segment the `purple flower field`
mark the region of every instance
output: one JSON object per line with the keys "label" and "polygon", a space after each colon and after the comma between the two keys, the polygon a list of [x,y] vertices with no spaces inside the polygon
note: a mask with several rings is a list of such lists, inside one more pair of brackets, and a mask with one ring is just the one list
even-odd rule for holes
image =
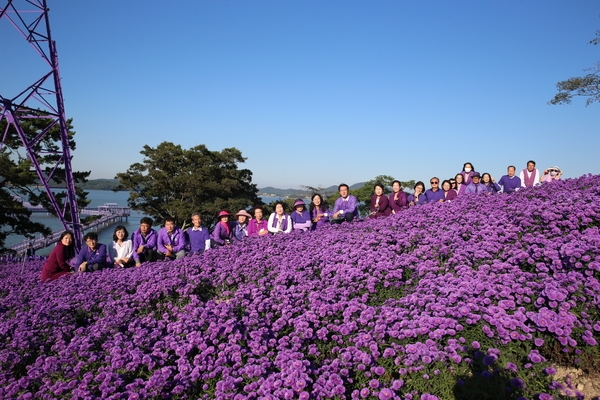
{"label": "purple flower field", "polygon": [[112,270],[78,275],[45,284],[39,283],[41,261],[28,263],[22,276],[19,265],[0,265],[0,398],[147,399],[245,398],[514,399],[546,399],[581,396],[569,381],[556,378],[556,367],[564,366],[600,370],[600,176],[586,176],[517,192],[513,195],[467,195],[453,202],[417,206],[389,218],[328,227],[321,231],[249,239],[243,243],[179,261],[145,264],[139,268]]}

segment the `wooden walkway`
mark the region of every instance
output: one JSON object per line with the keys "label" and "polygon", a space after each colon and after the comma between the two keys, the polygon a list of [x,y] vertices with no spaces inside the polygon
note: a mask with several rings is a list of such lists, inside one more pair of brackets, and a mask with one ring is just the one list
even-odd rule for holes
{"label": "wooden walkway", "polygon": [[[109,226],[127,219],[130,215],[130,208],[119,206],[115,203],[107,203],[96,208],[86,208],[81,210],[80,214],[85,215],[96,215],[102,217],[88,224],[82,226],[82,231],[93,229],[100,231]],[[29,249],[30,252],[45,248],[56,243],[65,229],[55,231],[50,235],[46,237],[41,237],[33,239],[28,239],[21,242],[10,247],[10,249],[21,255],[27,254]]]}

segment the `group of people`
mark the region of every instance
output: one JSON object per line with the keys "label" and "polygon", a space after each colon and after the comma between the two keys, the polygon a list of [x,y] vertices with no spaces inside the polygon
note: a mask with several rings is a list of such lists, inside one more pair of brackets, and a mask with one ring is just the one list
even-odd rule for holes
{"label": "group of people", "polygon": [[[229,245],[249,237],[289,233],[293,230],[300,231],[314,231],[326,225],[353,221],[359,218],[358,199],[349,193],[349,186],[343,183],[338,186],[339,196],[331,211],[320,194],[314,194],[308,207],[302,198],[294,201],[292,213],[286,214],[284,202],[276,201],[268,219],[264,219],[265,210],[260,206],[254,207],[251,214],[244,209],[233,215],[226,210],[220,211],[217,216],[218,221],[211,233],[203,226],[200,214],[194,213],[191,218],[192,226],[184,231],[177,227],[173,218],[166,218],[163,226],[158,232],[152,228],[153,220],[144,216],[140,221],[140,227],[130,237],[127,230],[122,224],[116,227],[113,234],[113,243],[109,246],[99,243],[97,233],[89,232],[84,236],[85,246],[75,255],[73,232],[65,231],[43,266],[41,277],[42,281],[52,280],[78,272],[91,272],[106,268],[120,268],[140,265],[144,262],[181,259],[187,255],[200,254],[209,249]],[[547,168],[542,176],[531,159],[517,177],[515,166],[509,166],[506,173],[498,182],[488,173],[479,174],[470,162],[465,163],[461,172],[441,182],[436,176],[430,179],[431,188],[426,190],[422,180],[416,183],[411,194],[405,193],[397,180],[392,182],[392,193],[388,196],[384,194],[384,185],[374,184],[374,192],[371,198],[369,218],[378,218],[395,214],[406,208],[432,202],[447,202],[467,194],[481,194],[512,193],[524,187],[560,179],[562,172],[558,167]]]}

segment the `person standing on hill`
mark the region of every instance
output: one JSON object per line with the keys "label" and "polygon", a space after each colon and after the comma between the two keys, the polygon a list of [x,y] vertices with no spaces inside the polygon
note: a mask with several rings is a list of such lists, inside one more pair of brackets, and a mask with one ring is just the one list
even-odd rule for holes
{"label": "person standing on hill", "polygon": [[471,178],[472,182],[466,186],[465,194],[471,194],[476,193],[474,194],[483,193],[488,193],[487,187],[481,183],[480,182],[480,173],[476,172],[472,174]]}
{"label": "person standing on hill", "polygon": [[443,202],[445,198],[444,192],[441,188],[440,190],[439,182],[440,184],[439,178],[435,177],[434,177],[430,179],[431,188],[429,189],[425,192],[428,202]]}
{"label": "person standing on hill", "polygon": [[140,266],[144,262],[155,262],[157,246],[157,232],[152,228],[153,220],[147,216],[140,219],[140,228],[133,233],[132,237],[133,253],[133,257],[136,266]]}

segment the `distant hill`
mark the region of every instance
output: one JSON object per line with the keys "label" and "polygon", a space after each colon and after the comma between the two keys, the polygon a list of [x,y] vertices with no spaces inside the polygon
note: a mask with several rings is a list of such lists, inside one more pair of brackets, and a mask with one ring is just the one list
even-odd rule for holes
{"label": "distant hill", "polygon": [[[267,187],[259,188],[259,196],[268,196],[293,198],[296,197],[308,197],[313,193],[307,190],[297,189],[282,189],[269,186]],[[322,193],[325,194],[329,193],[329,194],[338,192],[337,185],[333,185],[324,189],[323,189]],[[349,186],[351,190],[359,189],[364,186],[365,182],[360,182]]]}

